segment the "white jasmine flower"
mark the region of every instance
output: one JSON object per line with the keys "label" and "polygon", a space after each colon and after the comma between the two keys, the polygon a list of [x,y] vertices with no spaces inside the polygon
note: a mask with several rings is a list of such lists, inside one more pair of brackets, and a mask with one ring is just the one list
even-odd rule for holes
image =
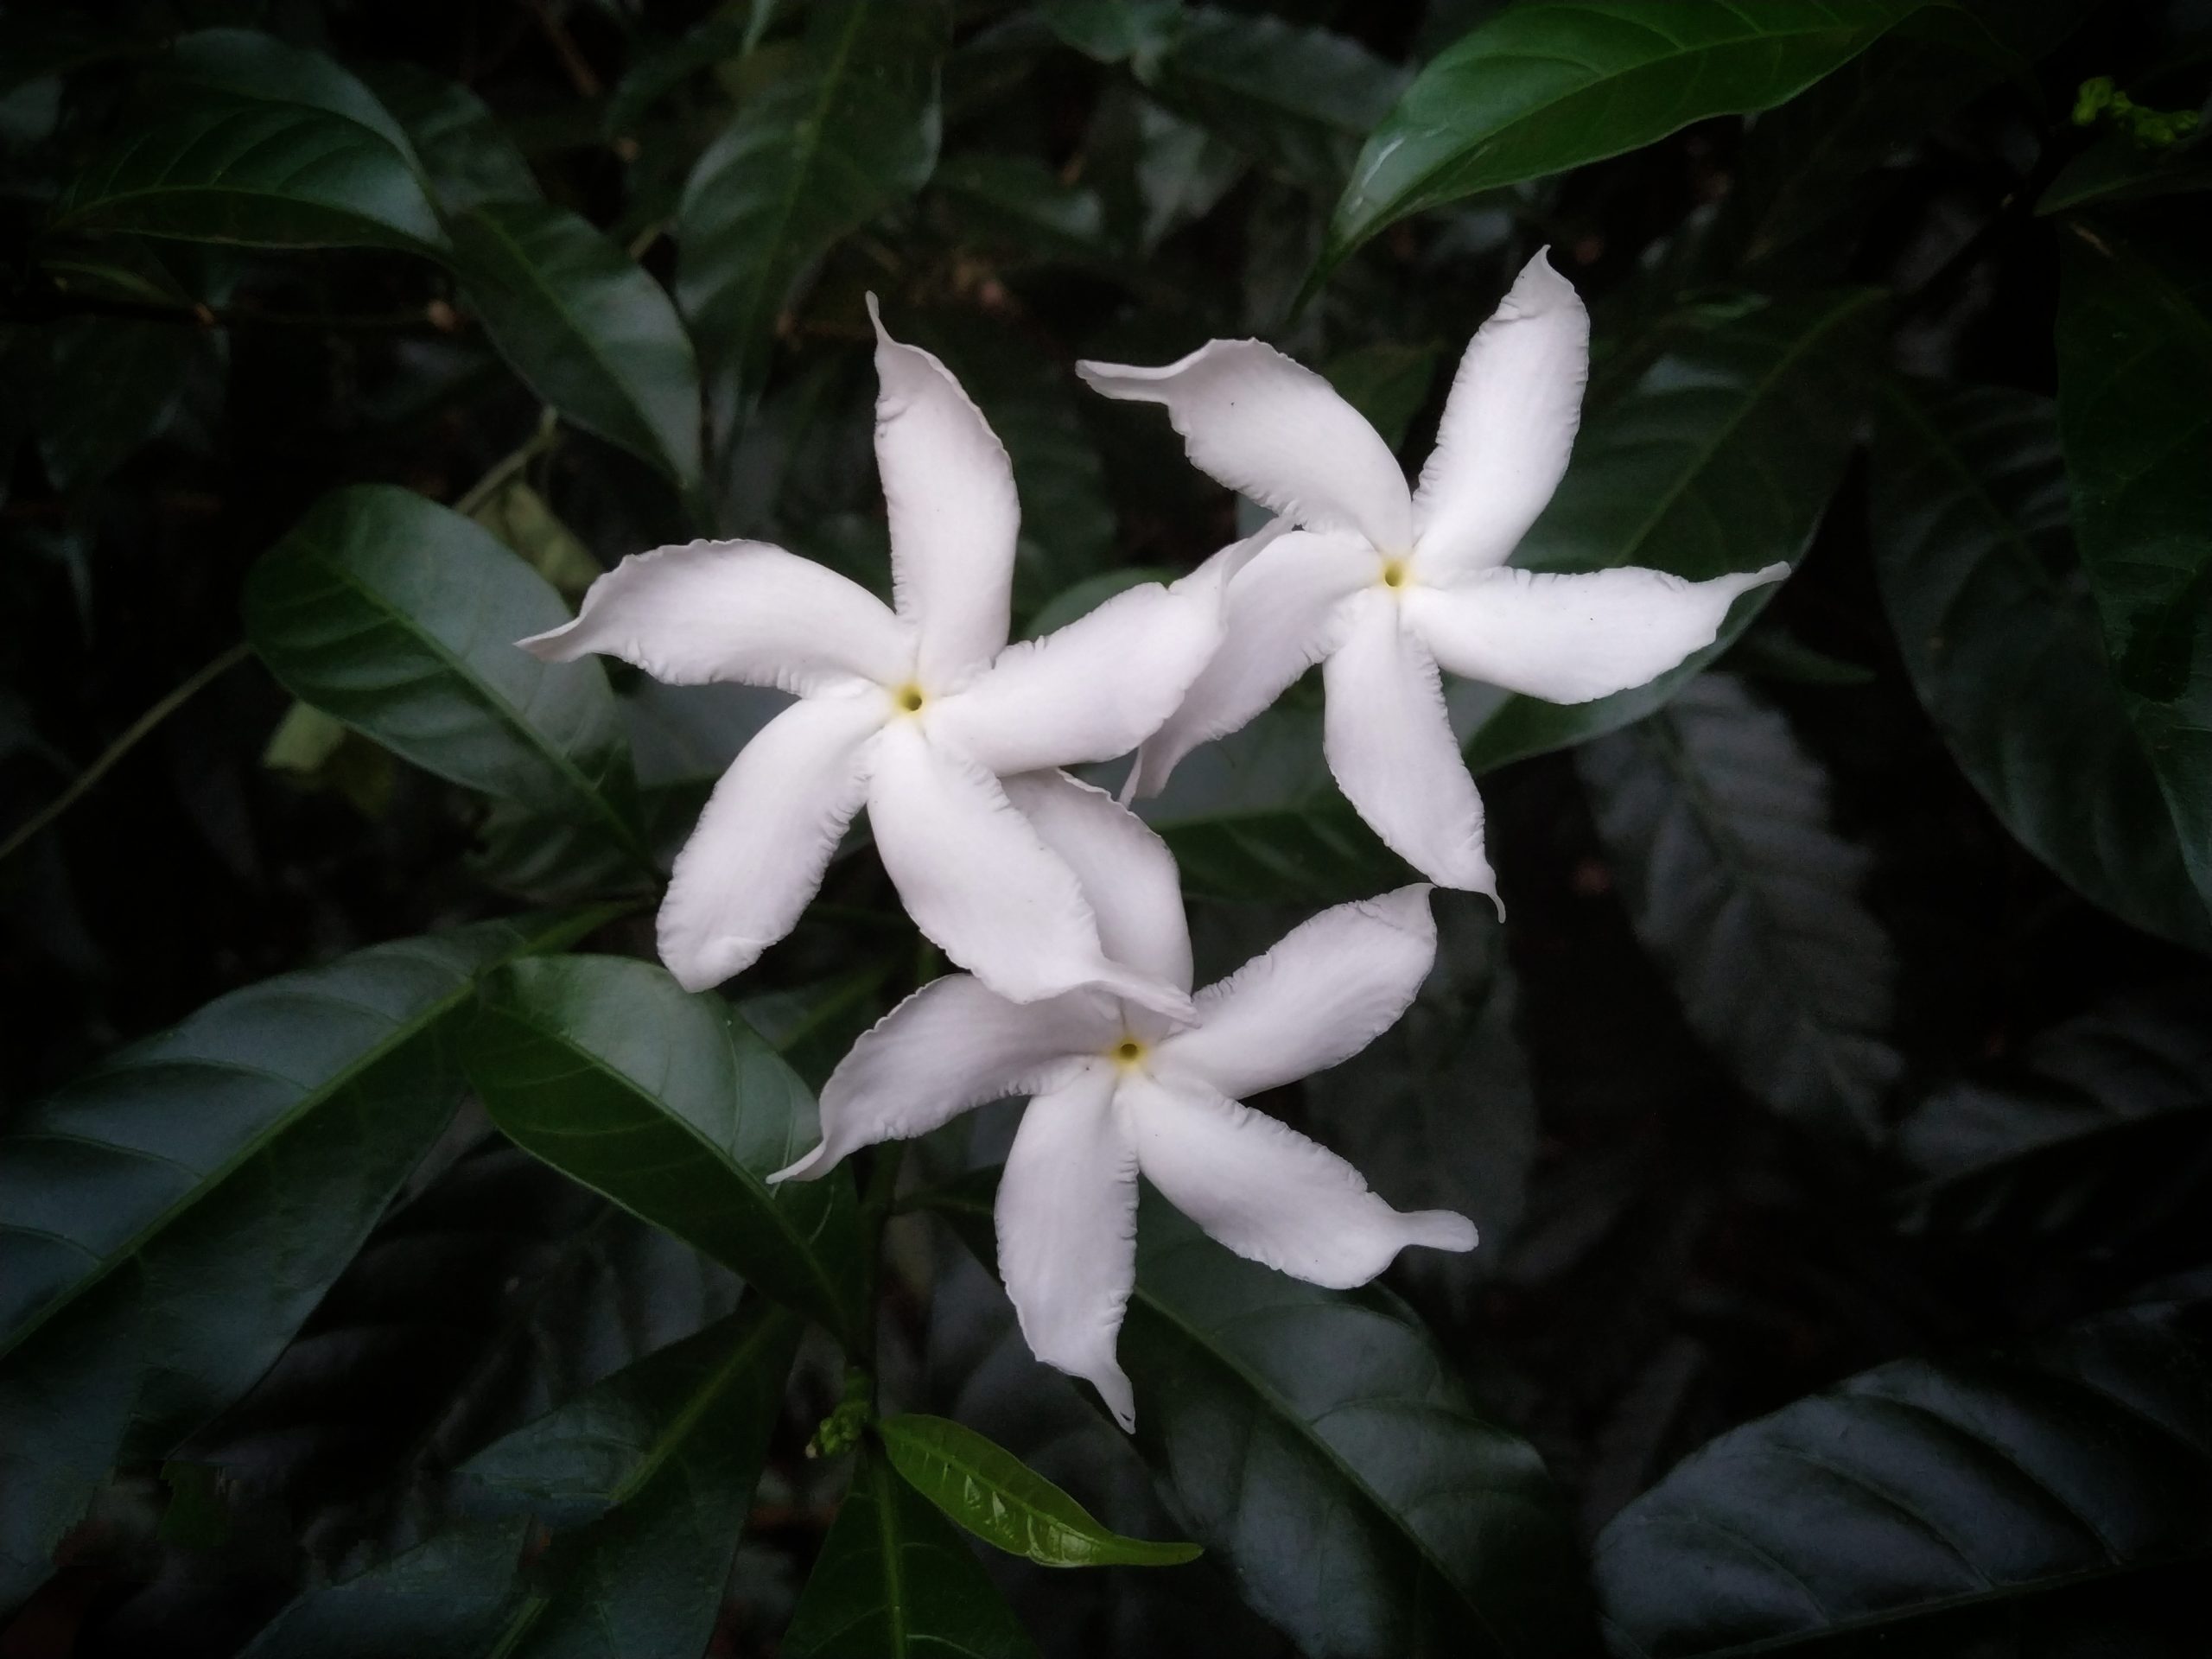
{"label": "white jasmine flower", "polygon": [[1548,575],[1507,568],[1505,562],[1549,499],[1567,467],[1588,372],[1588,318],[1577,294],[1539,252],[1470,344],[1456,373],[1434,448],[1411,493],[1387,444],[1321,378],[1259,340],[1216,341],[1164,368],[1079,363],[1078,373],[1108,397],[1164,404],[1195,466],[1301,527],[1245,551],[1227,585],[1225,641],[1179,709],[1141,748],[1131,791],[1153,795],[1192,747],[1246,725],[1314,662],[1325,662],[1325,753],[1343,792],[1387,844],[1438,884],[1495,895],[1479,799],[1447,721],[1439,669],[1558,703],[1582,702],[1645,683],[1711,642],[1737,594],[1788,575],[1784,563],[1697,583],[1644,568]]}
{"label": "white jasmine flower", "polygon": [[875,444],[888,510],[895,609],[831,569],[762,542],[699,542],[633,556],[592,585],[574,622],[520,644],[549,661],[606,652],[673,684],[730,681],[781,688],[799,698],[755,736],[721,781],[676,863],[658,924],[661,958],[687,989],[706,988],[741,970],[791,929],[819,885],[839,839],[864,803],[880,858],[920,931],[1001,996],[1023,1002],[1096,983],[1149,1007],[1180,1011],[1186,992],[1110,959],[1076,874],[1009,803],[1001,776],[1113,757],[1130,751],[1172,712],[1220,639],[1220,595],[1209,583],[1133,588],[1050,637],[1008,646],[1009,598],[1020,512],[1007,454],[978,410],[937,357],[890,339],[870,298],[880,379]]}
{"label": "white jasmine flower", "polygon": [[[1031,1096],[999,1187],[996,1211],[1000,1268],[1028,1345],[1039,1358],[1093,1383],[1125,1429],[1135,1422],[1131,1386],[1115,1358],[1118,1332],[1134,1281],[1138,1174],[1235,1253],[1324,1287],[1347,1287],[1370,1281],[1408,1244],[1466,1251],[1477,1242],[1472,1224],[1450,1211],[1397,1212],[1336,1154],[1239,1100],[1346,1060],[1399,1019],[1429,970],[1437,944],[1426,884],[1321,912],[1228,979],[1198,992],[1187,1028],[1095,988],[1017,1006],[965,975],[938,979],[910,997],[859,1040],[821,1093],[822,1145],[772,1179],[817,1178],[859,1147],[925,1134],[979,1103],[1012,1095]],[[1096,906],[1109,954],[1163,981],[1187,988],[1192,963],[1174,862],[1159,837],[1105,795],[1059,773],[1007,780],[1011,797],[1079,874]]]}

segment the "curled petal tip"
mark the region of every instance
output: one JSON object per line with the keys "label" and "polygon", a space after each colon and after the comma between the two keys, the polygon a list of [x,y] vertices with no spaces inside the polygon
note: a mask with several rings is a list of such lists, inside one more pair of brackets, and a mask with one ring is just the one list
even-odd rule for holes
{"label": "curled petal tip", "polygon": [[1407,1244],[1460,1254],[1473,1249],[1478,1242],[1478,1231],[1471,1221],[1460,1214],[1446,1211],[1429,1211],[1409,1213],[1404,1217]]}
{"label": "curled petal tip", "polygon": [[570,660],[574,653],[565,647],[566,638],[578,626],[578,620],[572,620],[550,630],[514,641],[515,645],[543,661],[551,662]]}
{"label": "curled petal tip", "polygon": [[1132,1386],[1125,1374],[1116,1365],[1091,1379],[1102,1399],[1121,1428],[1126,1433],[1133,1433],[1135,1421]]}
{"label": "curled petal tip", "polygon": [[766,1185],[774,1186],[788,1180],[810,1180],[827,1173],[832,1162],[824,1156],[830,1151],[827,1139],[801,1159],[765,1178]]}
{"label": "curled petal tip", "polygon": [[880,304],[877,295],[871,289],[864,294],[864,304],[872,325],[879,339],[887,339],[888,335],[881,319]]}

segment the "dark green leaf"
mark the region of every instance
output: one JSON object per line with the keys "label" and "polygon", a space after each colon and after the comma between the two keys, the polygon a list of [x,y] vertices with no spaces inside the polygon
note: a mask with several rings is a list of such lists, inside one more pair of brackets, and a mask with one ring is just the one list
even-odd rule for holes
{"label": "dark green leaf", "polygon": [[810,1083],[826,1078],[855,1039],[887,1011],[883,990],[891,972],[887,963],[879,963],[823,982],[747,997],[738,1007],[742,1020],[790,1063],[793,1070]]}
{"label": "dark green leaf", "polygon": [[2066,239],[2058,327],[2059,410],[2082,560],[2100,607],[2109,651],[2179,836],[2183,855],[2198,894],[2212,905],[2212,251],[2200,235],[2184,246],[2155,247],[2077,226]]}
{"label": "dark green leaf", "polygon": [[451,226],[465,301],[481,318],[493,342],[535,392],[574,423],[642,458],[684,488],[696,486],[701,475],[699,383],[690,343],[666,293],[620,249],[582,218],[541,201],[486,203],[455,215]]}
{"label": "dark green leaf", "polygon": [[1726,659],[1726,666],[1750,677],[1789,684],[1832,687],[1857,687],[1872,683],[1878,678],[1873,670],[1814,647],[1770,620],[1752,627],[1739,640]]}
{"label": "dark green leaf", "polygon": [[609,957],[567,957],[517,965],[486,985],[480,1016],[467,1035],[463,1057],[470,1079],[501,1129],[533,1154],[733,1268],[756,1287],[849,1336],[856,1319],[861,1266],[850,1179],[842,1173],[771,1190],[763,1179],[796,1160],[819,1139],[812,1099],[799,1079],[719,996],[686,994],[657,965]]}
{"label": "dark green leaf", "polygon": [[383,245],[440,256],[446,244],[404,132],[362,85],[328,58],[242,29],[211,29],[179,39],[123,133],[71,184],[52,221],[54,230],[125,230],[187,239],[283,247]]}
{"label": "dark green leaf", "polygon": [[2012,835],[2086,898],[2138,927],[2202,948],[2212,948],[2212,920],[2197,903],[2150,758],[2106,660],[2094,605],[2072,556],[2067,491],[2053,407],[2046,398],[1995,388],[1936,389],[1891,382],[1880,401],[1869,497],[1876,572],[1902,654],[1920,698],[1962,770]]}
{"label": "dark green leaf", "polygon": [[2145,200],[2212,189],[2212,152],[2205,141],[2160,149],[2143,145],[2124,132],[2112,132],[2067,163],[2035,205],[2037,215],[2047,215],[2101,204]]}
{"label": "dark green leaf", "polygon": [[1382,340],[1344,353],[1321,364],[1320,371],[1332,385],[1365,417],[1394,450],[1403,442],[1408,429],[1429,394],[1442,352],[1434,345],[1407,344]]}
{"label": "dark green leaf", "polygon": [[569,613],[555,590],[521,560],[471,521],[406,490],[365,485],[330,493],[251,570],[244,603],[247,637],[272,672],[296,696],[357,728],[428,771],[590,831],[644,865],[652,862],[630,818],[634,791],[614,700],[597,663],[543,664],[512,642],[563,623]]}
{"label": "dark green leaf", "polygon": [[401,1181],[448,1121],[461,1090],[451,1031],[480,975],[519,953],[568,944],[606,917],[603,911],[518,924],[495,923],[385,946],[240,991],[211,1004],[167,1034],[127,1048],[86,1077],[15,1116],[0,1144],[0,1429],[9,1473],[0,1495],[0,1607],[13,1604],[44,1575],[50,1552],[117,1460],[159,1455],[246,1387],[274,1357],[351,1257]]}
{"label": "dark green leaf", "polygon": [[961,1526],[999,1548],[1046,1567],[1173,1566],[1195,1560],[1203,1553],[1196,1545],[1127,1538],[1103,1526],[1069,1496],[982,1435],[946,1418],[905,1413],[883,1420],[876,1426],[890,1463],[905,1479]]}
{"label": "dark green leaf", "polygon": [[64,493],[74,493],[102,481],[168,424],[195,372],[219,371],[226,358],[223,336],[188,322],[142,321],[102,317],[69,319],[51,328],[36,424],[39,451],[54,486]]}
{"label": "dark green leaf", "polygon": [[803,270],[841,238],[920,188],[935,164],[938,142],[938,73],[949,34],[944,0],[916,0],[890,7],[861,0],[826,0],[810,8],[806,46],[799,68],[748,95],[730,126],[701,157],[686,183],[677,216],[678,297],[708,359],[737,372],[741,385],[754,390],[777,318]]}
{"label": "dark green leaf", "polygon": [[1102,63],[1129,62],[1139,79],[1151,79],[1162,57],[1174,46],[1185,22],[1185,10],[1179,0],[1042,0],[1036,10],[1056,35],[1068,45]]}
{"label": "dark green leaf", "polygon": [[853,1478],[779,1650],[785,1659],[1033,1659],[1036,1650],[961,1537],[938,1511],[896,1476],[886,1458],[865,1447],[855,1459]]}
{"label": "dark green leaf", "polygon": [[[1738,314],[1688,314],[1664,334],[1665,348],[1627,391],[1597,409],[1584,426],[1559,492],[1514,556],[1516,565],[1560,571],[1640,565],[1698,580],[1801,559],[1841,476],[1855,436],[1861,395],[1853,361],[1866,351],[1879,296],[1854,290],[1773,302]],[[1732,642],[1776,591],[1766,586],[1739,598],[1713,645],[1645,686],[1580,705],[1564,706],[1463,686],[1453,692],[1470,761],[1478,772],[1608,732],[1657,709]]]}
{"label": "dark green leaf", "polygon": [[1514,6],[1486,20],[1427,65],[1369,137],[1336,213],[1321,264],[1325,270],[1392,221],[1467,195],[1559,172],[1642,147],[1701,118],[1766,110],[1787,100],[1853,58],[1920,6],[1923,0],[1766,0],[1751,6],[1725,0],[1680,0],[1662,8],[1628,0],[1557,0],[1556,3]]}
{"label": "dark green leaf", "polygon": [[1618,1516],[1599,1537],[1593,1573],[1616,1655],[1698,1659],[1751,1653],[1981,1653],[2046,1615],[2030,1599],[2074,1582],[2139,1572],[2165,1561],[2212,1552],[2212,1308],[2202,1302],[2133,1307],[2082,1324],[2015,1354],[1888,1363],[1719,1437]]}
{"label": "dark green leaf", "polygon": [[1578,766],[1637,937],[1666,969],[1690,1025],[1751,1093],[1806,1127],[1876,1142],[1885,1132],[1881,1105],[1902,1065],[1886,1037],[1893,1010],[1894,957],[1887,938],[1859,897],[1869,858],[1828,827],[1827,774],[1794,741],[1786,721],[1724,675],[1703,676],[1661,713],[1577,750]]}
{"label": "dark green leaf", "polygon": [[1174,572],[1142,567],[1128,567],[1087,577],[1060,591],[1037,611],[1022,632],[1023,638],[1038,638],[1069,625],[1124,591],[1149,582],[1168,582],[1174,579]]}
{"label": "dark green leaf", "polygon": [[1103,206],[1097,193],[1086,186],[1065,182],[1048,167],[1035,157],[972,153],[945,158],[931,180],[931,188],[957,207],[961,222],[980,238],[1003,246],[1017,257],[1093,264],[1110,263],[1112,251],[1106,238]]}
{"label": "dark green leaf", "polygon": [[365,68],[363,78],[378,99],[405,131],[438,203],[447,213],[461,213],[488,203],[537,201],[543,197],[526,159],[483,101],[466,87],[409,64],[390,62]]}

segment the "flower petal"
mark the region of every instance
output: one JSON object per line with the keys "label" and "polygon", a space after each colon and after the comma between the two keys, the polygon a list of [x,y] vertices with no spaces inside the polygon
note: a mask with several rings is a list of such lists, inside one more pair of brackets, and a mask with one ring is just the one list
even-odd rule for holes
{"label": "flower petal", "polygon": [[875,447],[888,512],[894,589],[898,613],[918,631],[918,677],[931,692],[954,689],[996,656],[1008,638],[1011,584],[1020,513],[1010,461],[1001,443],[950,371],[931,353],[893,340],[884,328],[872,294],[867,304],[878,336],[875,359],[880,385],[876,408]]}
{"label": "flower petal", "polygon": [[1196,1024],[1160,1040],[1155,1066],[1163,1077],[1192,1076],[1226,1097],[1242,1097],[1298,1080],[1350,1058],[1395,1023],[1411,1004],[1434,962],[1437,938],[1427,884],[1415,884],[1372,899],[1340,905],[1313,917],[1229,977],[1203,989],[1195,999]]}
{"label": "flower petal", "polygon": [[1045,842],[1074,872],[1096,919],[1103,950],[1109,958],[1185,991],[1192,976],[1192,955],[1178,868],[1166,843],[1155,832],[1104,791],[1060,772],[1039,772],[1001,779],[1009,799]]}
{"label": "flower petal", "polygon": [[965,756],[929,741],[913,720],[899,720],[885,731],[877,747],[868,793],[870,819],[880,856],[916,925],[951,958],[1001,995],[1018,1002],[1033,1001],[1092,985],[1179,1018],[1190,1011],[1186,992],[1108,960],[1101,947],[1096,920],[1073,873],[1011,804],[996,778]]}
{"label": "flower petal", "polygon": [[862,691],[804,699],[779,714],[743,748],[715,788],[690,838],[677,858],[658,918],[658,949],[664,964],[687,990],[705,990],[742,970],[789,932],[817,889],[838,842],[864,799],[874,745],[887,709],[880,693],[872,687]]}
{"label": "flower petal", "polygon": [[1406,552],[1412,547],[1413,518],[1410,497],[1397,462],[1378,434],[1323,378],[1258,340],[1213,341],[1173,364],[1153,368],[1081,361],[1076,371],[1093,389],[1111,398],[1163,404],[1194,465],[1217,480],[1309,529],[1358,534],[1376,548]]}
{"label": "flower petal", "polygon": [[1325,664],[1325,750],[1332,772],[1348,799],[1385,842],[1416,868],[1440,886],[1495,895],[1495,879],[1483,846],[1483,807],[1450,725],[1436,664],[1423,644],[1402,626],[1397,598],[1380,588],[1351,601],[1344,639]]}
{"label": "flower petal", "polygon": [[1579,703],[1644,683],[1713,642],[1735,598],[1748,589],[1783,579],[1790,568],[1779,564],[1699,582],[1637,567],[1574,574],[1548,574],[1515,569],[1490,570],[1456,588],[1413,588],[1406,596],[1408,622],[1442,665],[1453,673],[1554,702]]}
{"label": "flower petal", "polygon": [[823,1086],[820,1098],[821,1145],[769,1180],[819,1178],[855,1149],[890,1140],[914,1138],[986,1102],[1049,1087],[1065,1075],[1076,1056],[1096,1056],[1118,1038],[1120,1021],[1109,998],[1088,991],[1029,1004],[1009,1002],[965,974],[937,979],[909,997],[860,1037]]}
{"label": "flower petal", "polygon": [[1133,1390],[1116,1357],[1118,1335],[1135,1279],[1137,1163],[1114,1107],[1116,1073],[1109,1064],[1096,1060],[1028,1104],[1004,1167],[995,1205],[1000,1271],[1026,1341],[1039,1359],[1093,1383],[1124,1431],[1135,1427]]}
{"label": "flower petal", "polygon": [[1004,775],[1111,758],[1132,751],[1173,712],[1222,639],[1222,599],[1211,582],[1179,591],[1147,582],[1125,591],[1067,626],[1039,639],[1014,644],[963,690],[935,702],[925,716],[932,739],[957,747],[995,773]]}
{"label": "flower petal", "polygon": [[592,583],[575,621],[517,643],[545,661],[569,661],[594,652],[614,655],[671,685],[728,682],[774,687],[804,696],[856,677],[891,683],[912,673],[915,645],[911,632],[874,594],[828,568],[764,543],[700,541],[631,556]]}
{"label": "flower petal", "polygon": [[1335,645],[1337,613],[1343,600],[1374,578],[1376,568],[1372,552],[1357,538],[1294,531],[1274,539],[1236,570],[1225,587],[1223,642],[1169,718],[1141,747],[1130,786],[1134,798],[1158,794],[1179,760],[1203,743],[1242,728]]}
{"label": "flower petal", "polygon": [[1277,1121],[1189,1081],[1167,1084],[1135,1073],[1123,1080],[1116,1098],[1141,1172],[1171,1203],[1234,1253],[1314,1284],[1346,1289],[1371,1281],[1408,1244],[1461,1252],[1475,1246],[1476,1229],[1465,1217],[1443,1210],[1400,1213],[1375,1194],[1352,1165]]}
{"label": "flower petal", "polygon": [[1588,375],[1589,317],[1578,294],[1538,251],[1488,321],[1478,330],[1462,358],[1440,423],[1437,442],[1423,468],[1413,503],[1419,544],[1415,566],[1427,581],[1503,563],[1548,502],[1567,466]]}

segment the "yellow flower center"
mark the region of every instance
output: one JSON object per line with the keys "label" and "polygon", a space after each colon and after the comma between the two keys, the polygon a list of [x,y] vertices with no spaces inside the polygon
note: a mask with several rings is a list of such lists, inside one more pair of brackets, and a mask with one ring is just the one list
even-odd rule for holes
{"label": "yellow flower center", "polygon": [[1402,588],[1409,580],[1408,559],[1402,557],[1388,557],[1383,561],[1381,575],[1382,585],[1392,589]]}
{"label": "yellow flower center", "polygon": [[1109,1056],[1118,1067],[1125,1071],[1135,1068],[1143,1062],[1148,1051],[1146,1044],[1134,1038],[1126,1038],[1109,1052]]}
{"label": "yellow flower center", "polygon": [[925,695],[918,684],[910,682],[892,690],[891,696],[895,708],[901,713],[910,715],[918,712],[926,702]]}

